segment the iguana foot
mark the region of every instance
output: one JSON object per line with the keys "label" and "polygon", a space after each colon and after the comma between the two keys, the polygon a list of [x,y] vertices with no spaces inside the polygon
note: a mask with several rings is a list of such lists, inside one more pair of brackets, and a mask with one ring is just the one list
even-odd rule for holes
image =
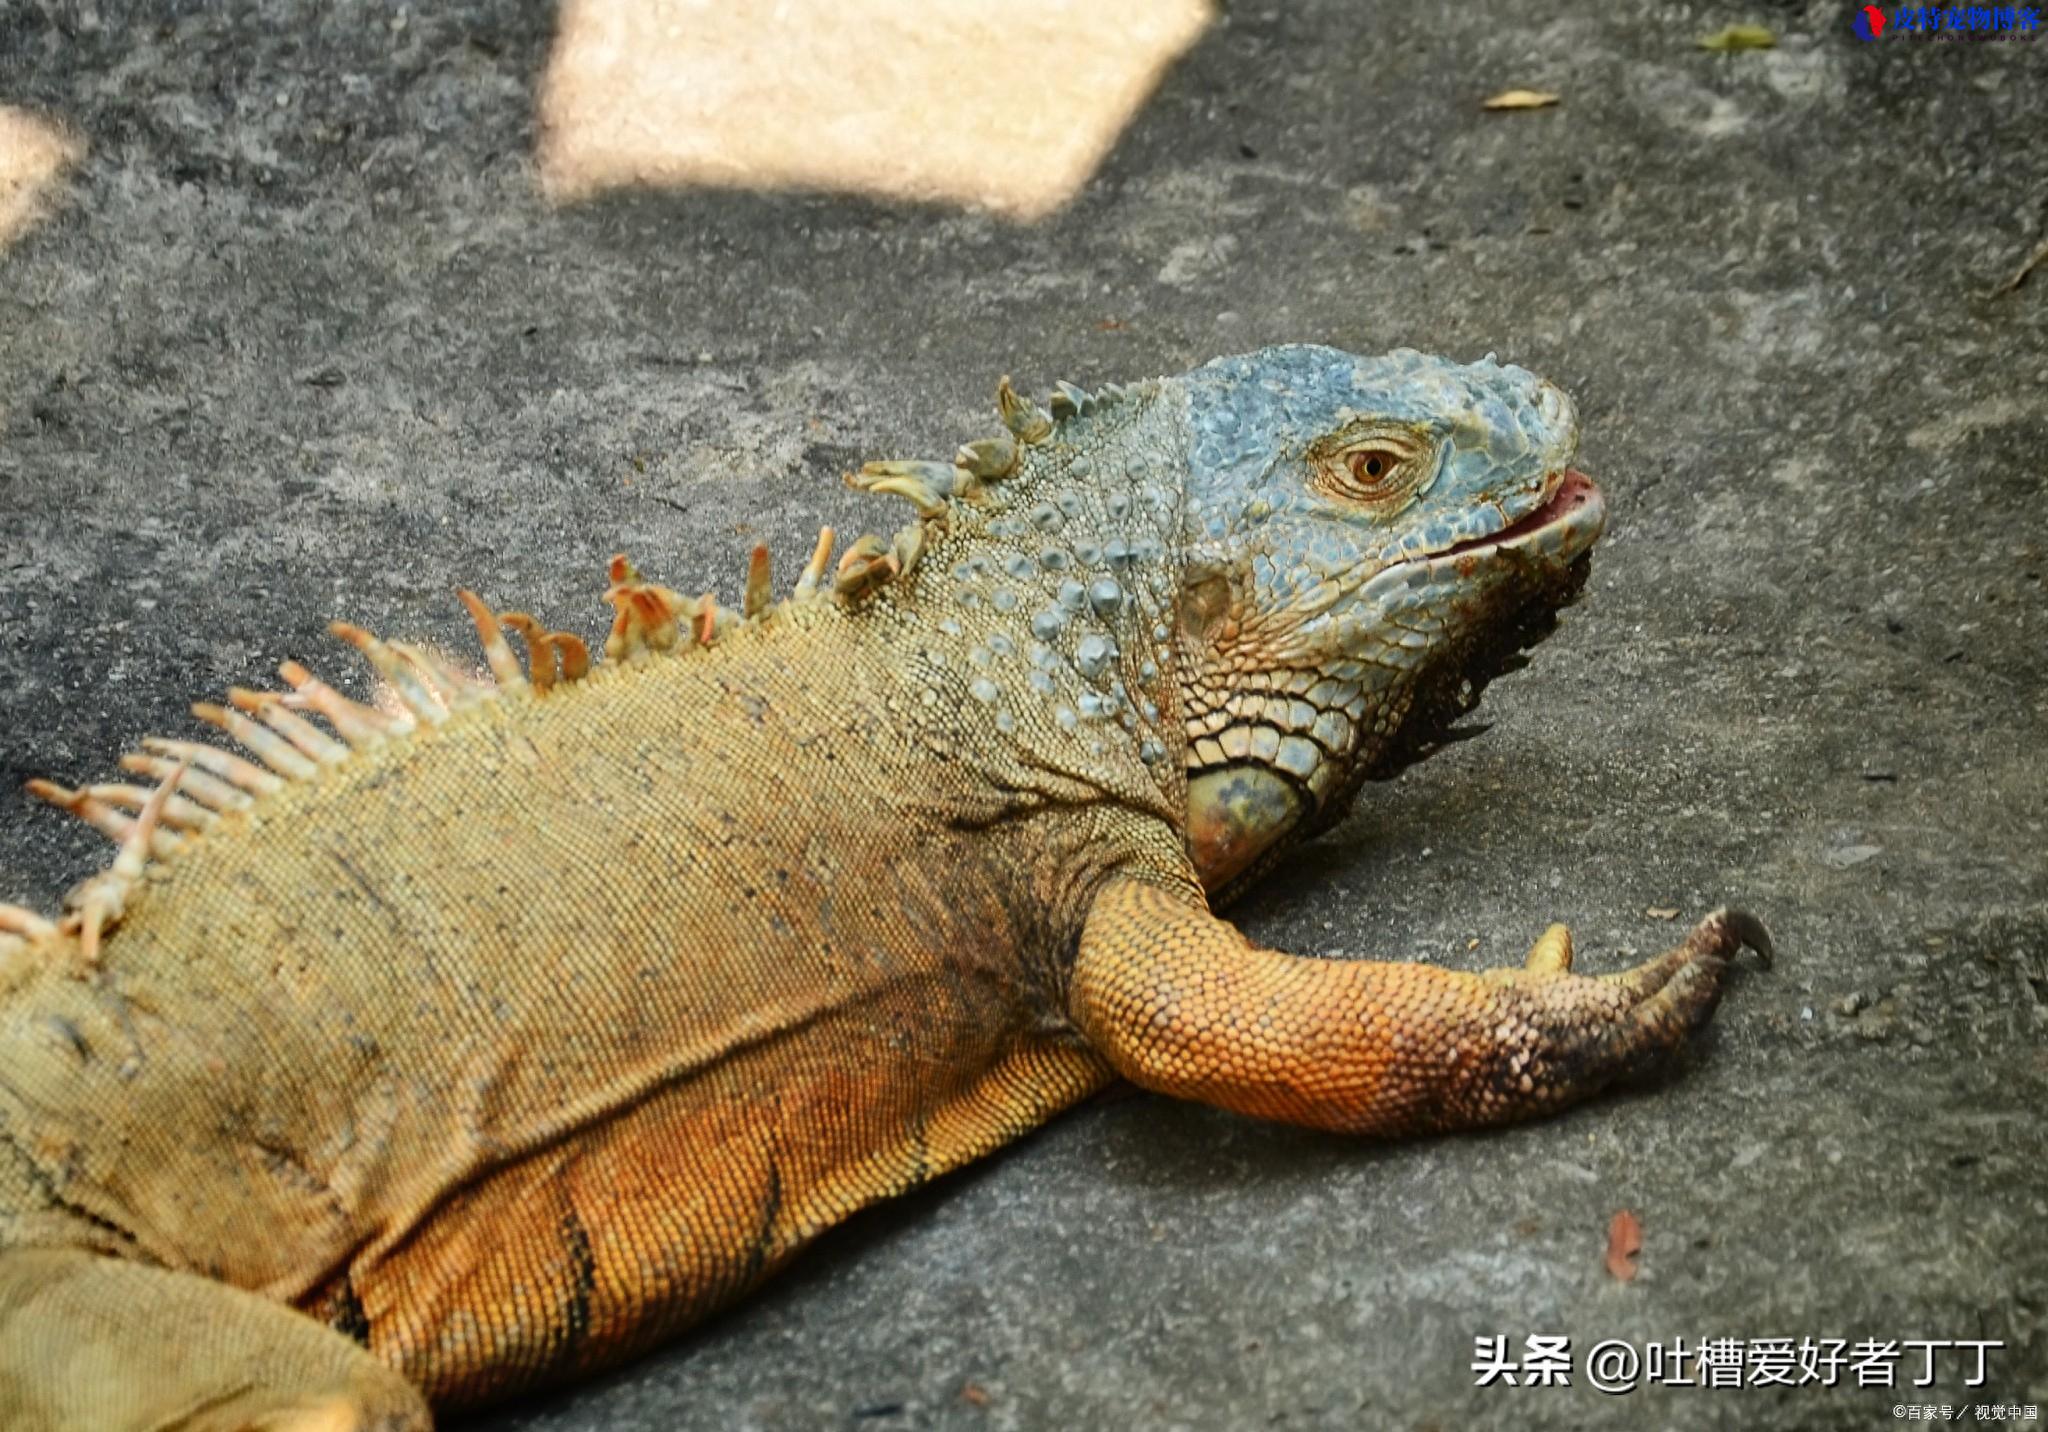
{"label": "iguana foot", "polygon": [[0,1428],[21,1432],[431,1432],[431,1417],[421,1392],[355,1342],[283,1304],[197,1276],[67,1249],[21,1249],[0,1253]]}
{"label": "iguana foot", "polygon": [[1491,1114],[1514,1118],[1567,1104],[1604,1085],[1634,1077],[1663,1062],[1712,1016],[1736,952],[1747,946],[1768,966],[1775,955],[1763,923],[1745,910],[1722,908],[1703,918],[1679,945],[1626,971],[1591,977],[1571,974],[1572,942],[1566,927],[1553,924],[1532,948],[1523,967],[1491,970],[1483,977],[1501,991],[1501,1005],[1481,1060],[1490,1077],[1481,1081],[1481,1100]]}

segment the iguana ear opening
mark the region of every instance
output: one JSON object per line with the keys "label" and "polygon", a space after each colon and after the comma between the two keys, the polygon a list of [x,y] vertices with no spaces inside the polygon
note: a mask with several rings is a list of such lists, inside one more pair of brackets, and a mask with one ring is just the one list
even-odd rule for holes
{"label": "iguana ear opening", "polygon": [[1190,564],[1184,581],[1179,612],[1181,629],[1194,642],[1207,644],[1221,627],[1231,605],[1231,584],[1228,574],[1212,565]]}

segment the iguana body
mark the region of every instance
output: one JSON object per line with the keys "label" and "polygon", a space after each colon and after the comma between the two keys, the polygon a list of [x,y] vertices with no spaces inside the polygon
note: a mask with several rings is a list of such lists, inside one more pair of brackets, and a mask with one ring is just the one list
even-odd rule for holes
{"label": "iguana body", "polygon": [[[1359,783],[1422,755],[1576,588],[1602,519],[1598,492],[1567,467],[1577,434],[1564,397],[1516,368],[1289,347],[1096,399],[1064,389],[1052,417],[1001,390],[1010,436],[964,449],[957,464],[873,464],[857,481],[911,499],[921,518],[894,541],[856,543],[821,593],[825,543],[794,600],[770,607],[758,553],[743,615],[682,599],[614,563],[612,660],[584,674],[579,643],[474,604],[496,685],[345,628],[390,680],[396,719],[348,703],[291,665],[292,702],[238,693],[243,715],[201,709],[252,745],[263,767],[166,742],[127,763],[159,786],[41,790],[125,840],[114,871],[80,888],[64,921],[6,911],[0,996],[0,1421],[10,1427],[425,1426],[425,1405],[464,1407],[616,1361],[731,1301],[837,1220],[1009,1141],[1116,1076],[1257,1114],[1376,1134],[1472,1126],[1553,1109],[1665,1054],[1710,1011],[1747,916],[1712,915],[1674,952],[1620,977],[1576,978],[1561,929],[1540,942],[1526,970],[1476,976],[1420,966],[1315,961],[1255,949],[1208,911],[1295,839],[1338,818]],[[523,677],[500,628],[527,636],[533,678]]]}

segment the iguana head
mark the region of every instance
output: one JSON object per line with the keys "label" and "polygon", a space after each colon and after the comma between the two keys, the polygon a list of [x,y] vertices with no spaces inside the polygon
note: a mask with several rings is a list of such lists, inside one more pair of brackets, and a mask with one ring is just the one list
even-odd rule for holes
{"label": "iguana head", "polygon": [[1264,869],[1284,846],[1340,819],[1363,780],[1383,777],[1442,746],[1488,680],[1519,663],[1517,652],[1548,633],[1556,609],[1576,596],[1605,516],[1598,488],[1569,467],[1578,439],[1575,407],[1562,391],[1522,369],[1491,360],[1468,366],[1405,351],[1367,359],[1324,347],[1292,346],[1216,361],[1188,376],[1187,556],[1179,605],[1181,694],[1187,729],[1189,848],[1210,891],[1227,895]]}

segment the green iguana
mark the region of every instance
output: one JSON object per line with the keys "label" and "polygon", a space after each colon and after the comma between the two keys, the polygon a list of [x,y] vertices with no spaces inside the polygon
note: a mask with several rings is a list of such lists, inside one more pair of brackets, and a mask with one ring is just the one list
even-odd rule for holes
{"label": "green iguana", "polygon": [[74,890],[61,919],[0,907],[0,1423],[11,1429],[401,1428],[620,1361],[735,1300],[832,1223],[1009,1142],[1113,1079],[1270,1118],[1375,1135],[1470,1128],[1551,1111],[1666,1057],[1711,1013],[1737,947],[1769,948],[1752,916],[1716,911],[1673,950],[1619,975],[1576,976],[1567,932],[1553,925],[1521,968],[1488,971],[1306,958],[1255,947],[1212,911],[1297,840],[1336,822],[1361,786],[1428,754],[1578,591],[1605,514],[1597,488],[1572,468],[1577,418],[1563,392],[1514,366],[1292,346],[1217,361],[1183,376],[1090,394],[1062,384],[1045,409],[1000,386],[1005,432],[942,462],[874,462],[848,480],[916,509],[893,540],[820,541],[790,600],[772,602],[766,550],[755,550],[738,612],[655,585],[615,558],[606,653],[465,593],[491,675],[339,623],[384,682],[381,707],[357,703],[288,661],[285,691],[194,708],[249,751],[154,739],[122,762],[143,784],[34,789],[117,838],[113,867]]}

